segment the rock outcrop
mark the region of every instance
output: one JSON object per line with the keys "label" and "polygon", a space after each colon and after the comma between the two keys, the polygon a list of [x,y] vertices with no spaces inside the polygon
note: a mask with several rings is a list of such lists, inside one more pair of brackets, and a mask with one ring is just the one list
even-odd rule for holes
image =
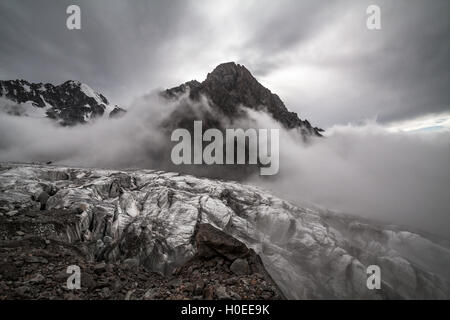
{"label": "rock outcrop", "polygon": [[[44,246],[49,246],[45,252],[70,256],[66,263],[82,263],[90,273],[97,274],[94,265],[105,262],[106,273],[94,282],[107,282],[114,278],[126,282],[121,268],[144,268],[148,274],[135,273],[144,282],[154,276],[155,287],[140,286],[138,290],[126,285],[116,294],[113,287],[103,290],[101,285],[85,296],[120,298],[140,297],[168,298],[189,292],[185,297],[198,298],[251,298],[272,299],[284,296],[291,299],[346,298],[399,299],[448,299],[450,295],[450,246],[447,241],[401,228],[296,206],[271,195],[261,189],[232,182],[210,180],[175,173],[147,170],[122,171],[60,167],[36,165],[2,164],[0,168],[0,256],[5,267],[0,280],[2,290],[9,297],[10,291],[26,295],[26,281],[34,281],[48,287],[54,278],[33,268],[34,264],[48,265],[59,271],[66,267],[59,259],[37,253]],[[366,268],[370,265],[378,265],[381,269],[381,290],[368,290]],[[30,196],[45,190],[57,190],[47,199],[45,211]],[[39,293],[31,293],[31,297],[36,298]],[[52,292],[44,297],[56,295]]]}
{"label": "rock outcrop", "polygon": [[73,125],[86,123],[93,119],[105,116],[114,117],[120,116],[125,110],[117,106],[111,106],[105,96],[95,91],[85,84],[77,81],[67,81],[57,86],[47,83],[30,83],[24,80],[10,80],[8,81],[0,81],[0,98],[4,99],[0,106],[2,111],[14,115],[36,117],[47,117],[55,120],[62,125]]}
{"label": "rock outcrop", "polygon": [[[189,97],[194,101],[199,101],[202,96],[207,97],[214,108],[213,112],[192,112],[192,105],[181,103],[179,108],[161,125],[172,127],[188,127],[196,117],[205,120],[206,128],[222,128],[224,117],[231,121],[247,118],[244,107],[254,110],[265,112],[287,129],[295,129],[300,131],[305,138],[311,136],[321,136],[322,129],[312,126],[308,120],[301,120],[296,113],[289,111],[280,98],[258,82],[244,66],[231,62],[221,64],[208,74],[206,80],[200,83],[194,80],[163,92],[163,96],[169,99],[178,97],[183,94],[189,93]],[[127,111],[117,106],[112,106],[105,96],[95,91],[87,85],[78,81],[69,80],[59,85],[54,85],[47,83],[33,83],[23,80],[0,81],[0,110],[12,115],[36,117],[47,117],[55,120],[64,125],[84,124],[95,118],[104,117],[116,118],[122,115]]]}
{"label": "rock outcrop", "polygon": [[[169,275],[165,276],[142,267],[135,259],[128,259],[111,262],[98,261],[90,254],[100,248],[95,244],[89,245],[89,241],[80,242],[74,239],[73,229],[77,223],[77,213],[69,210],[22,210],[14,217],[0,218],[0,232],[3,238],[0,242],[0,300],[7,299],[124,299],[128,300],[183,299],[283,299],[283,296],[254,253],[248,256],[254,268],[244,274],[232,272],[232,261],[219,254],[206,257],[195,256]],[[80,268],[81,281],[79,290],[70,290],[67,286],[67,281],[71,273],[66,272],[69,266],[76,266]]]}
{"label": "rock outcrop", "polygon": [[244,106],[251,109],[266,112],[274,119],[287,129],[298,129],[305,137],[310,136],[321,136],[322,129],[313,126],[306,120],[301,120],[296,113],[288,111],[288,110],[280,98],[258,82],[249,71],[244,66],[231,62],[221,64],[208,74],[206,80],[201,83],[197,81],[189,81],[182,85],[165,91],[164,95],[167,97],[177,97],[181,94],[188,92],[191,99],[198,101],[202,95],[208,98],[216,109],[212,117],[219,121],[222,115],[232,119],[237,119],[245,116]]}

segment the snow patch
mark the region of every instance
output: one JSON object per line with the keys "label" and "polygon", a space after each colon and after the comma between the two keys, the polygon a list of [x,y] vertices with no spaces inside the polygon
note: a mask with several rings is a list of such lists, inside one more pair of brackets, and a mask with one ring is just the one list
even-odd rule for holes
{"label": "snow patch", "polygon": [[94,98],[97,103],[101,105],[103,102],[98,93],[96,92],[86,84],[82,83],[80,86],[81,91],[87,96],[90,97]]}

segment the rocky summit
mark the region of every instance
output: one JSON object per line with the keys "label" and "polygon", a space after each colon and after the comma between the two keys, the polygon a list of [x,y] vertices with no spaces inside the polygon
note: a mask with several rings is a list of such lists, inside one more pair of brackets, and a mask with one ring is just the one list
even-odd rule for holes
{"label": "rocky summit", "polygon": [[254,110],[266,112],[286,129],[297,129],[305,136],[321,136],[322,129],[312,126],[308,120],[301,120],[296,113],[289,111],[280,98],[262,85],[256,80],[248,69],[243,66],[232,62],[221,64],[208,74],[206,80],[201,83],[195,80],[187,82],[177,87],[164,91],[165,97],[177,97],[181,94],[189,92],[189,97],[195,101],[199,100],[201,96],[207,97],[211,102],[215,112],[209,120],[213,125],[220,121],[220,117],[224,116],[233,120],[245,116],[245,112],[243,106]]}
{"label": "rocky summit", "polygon": [[[174,173],[149,170],[114,170],[2,163],[0,169],[0,299],[18,298],[29,299],[185,299],[312,299],[323,298],[338,299],[349,298],[386,299],[450,299],[450,245],[446,240],[405,229],[295,205],[274,196],[261,189],[228,181],[213,180]],[[66,269],[71,264],[81,268],[81,290],[68,290]],[[367,285],[367,266],[376,265],[382,269],[380,290],[371,290]]]}
{"label": "rocky summit", "polygon": [[[219,64],[212,72],[208,74],[206,80],[201,83],[195,80],[187,82],[177,87],[168,89],[161,93],[167,99],[178,99],[181,95],[189,93],[189,97],[192,101],[188,103],[181,102],[178,108],[161,125],[162,129],[189,128],[194,120],[204,120],[208,128],[224,129],[224,118],[231,122],[241,119],[246,119],[246,108],[258,111],[264,112],[287,129],[296,129],[306,138],[312,136],[321,136],[322,129],[312,126],[308,120],[301,120],[296,113],[289,111],[280,98],[258,82],[250,72],[243,66],[232,62]],[[31,83],[25,80],[0,80],[0,111],[12,115],[54,119],[61,125],[68,126],[87,123],[97,118],[102,117],[116,118],[122,115],[127,111],[117,106],[112,106],[104,95],[95,91],[87,85],[78,81],[69,80],[59,85],[55,85],[47,83]],[[206,97],[213,110],[199,110],[192,102],[200,101],[202,97]]]}
{"label": "rocky summit", "polygon": [[7,81],[0,81],[0,110],[11,115],[35,117],[46,117],[54,120],[63,125],[70,125],[83,124],[100,117],[118,117],[126,111],[118,106],[112,106],[105,96],[95,91],[87,85],[78,81],[67,81],[57,86],[47,83],[30,83],[24,80],[11,80]]}

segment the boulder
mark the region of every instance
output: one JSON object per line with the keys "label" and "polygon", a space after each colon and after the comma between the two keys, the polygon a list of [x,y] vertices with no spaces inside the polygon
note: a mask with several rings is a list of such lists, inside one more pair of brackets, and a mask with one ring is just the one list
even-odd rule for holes
{"label": "boulder", "polygon": [[199,257],[208,258],[216,257],[218,255],[224,257],[229,260],[232,261],[238,258],[243,257],[249,254],[249,249],[242,242],[209,224],[199,224],[195,238]]}
{"label": "boulder", "polygon": [[249,265],[246,259],[242,259],[238,258],[231,264],[230,269],[231,271],[237,275],[244,275],[249,274]]}

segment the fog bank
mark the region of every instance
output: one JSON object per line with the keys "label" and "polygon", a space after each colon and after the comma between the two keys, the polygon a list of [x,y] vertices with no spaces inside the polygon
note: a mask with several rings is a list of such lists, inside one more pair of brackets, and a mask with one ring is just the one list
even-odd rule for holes
{"label": "fog bank", "polygon": [[[337,126],[329,129],[325,138],[318,138],[305,143],[298,133],[280,130],[280,173],[273,177],[252,176],[244,182],[261,186],[281,197],[296,203],[313,203],[328,209],[417,228],[447,236],[450,230],[450,199],[448,195],[450,188],[450,132],[390,132],[375,122],[357,126]],[[52,161],[56,164],[91,167],[167,169],[170,155],[170,136],[164,133],[160,125],[178,105],[179,101],[167,102],[154,93],[136,101],[123,118],[100,120],[91,125],[71,127],[61,127],[49,120],[0,114],[0,161],[35,162]],[[250,116],[256,121],[258,127],[269,128],[277,127],[276,123],[260,113],[251,112]],[[220,168],[214,167],[214,174],[220,174]],[[251,122],[239,125],[248,126]]]}
{"label": "fog bank", "polygon": [[449,195],[450,185],[450,132],[390,132],[375,123],[368,123],[361,126],[337,126],[328,131],[325,139],[318,139],[307,145],[299,143],[297,136],[285,132],[281,139],[280,154],[280,166],[282,170],[276,180],[267,181],[258,177],[253,177],[252,182],[262,186],[282,197],[295,202],[311,202],[331,210],[413,227],[440,234],[447,237],[450,231],[450,199]]}

